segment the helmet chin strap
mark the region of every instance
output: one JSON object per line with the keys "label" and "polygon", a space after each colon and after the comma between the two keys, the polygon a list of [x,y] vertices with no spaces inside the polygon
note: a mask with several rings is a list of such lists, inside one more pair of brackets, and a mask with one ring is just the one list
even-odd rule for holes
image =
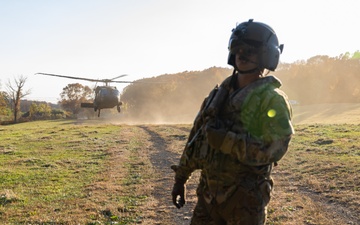
{"label": "helmet chin strap", "polygon": [[261,72],[260,71],[258,67],[255,68],[250,70],[244,70],[246,71],[237,69],[237,71],[241,74],[246,74],[244,75],[248,74],[252,74],[256,72],[257,71]]}

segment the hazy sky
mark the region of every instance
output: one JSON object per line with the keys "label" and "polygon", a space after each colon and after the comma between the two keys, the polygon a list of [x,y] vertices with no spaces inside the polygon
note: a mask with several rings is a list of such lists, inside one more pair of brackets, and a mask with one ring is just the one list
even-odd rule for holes
{"label": "hazy sky", "polygon": [[[250,18],[270,25],[276,32],[280,42],[286,46],[280,60],[288,63],[318,55],[337,56],[346,52],[352,53],[360,49],[360,19],[359,14],[360,0],[259,0],[244,1],[236,0],[86,0],[0,0],[0,78],[1,84],[0,89],[4,91],[7,81],[21,75],[28,77],[25,89],[32,89],[28,99],[56,102],[63,87],[70,83],[80,82],[85,85],[93,86],[93,83],[61,78],[33,75],[38,72],[51,73],[92,78],[112,78],[122,74],[129,74],[124,80],[134,80],[163,74],[205,69],[214,66],[227,67],[228,43],[232,28]],[[117,85],[120,90],[126,85]]]}

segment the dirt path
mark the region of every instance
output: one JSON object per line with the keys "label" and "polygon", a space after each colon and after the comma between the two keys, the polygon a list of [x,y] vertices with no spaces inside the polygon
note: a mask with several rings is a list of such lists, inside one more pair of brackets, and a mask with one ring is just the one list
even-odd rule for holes
{"label": "dirt path", "polygon": [[187,184],[187,194],[185,206],[181,209],[177,209],[172,203],[171,196],[171,192],[174,179],[174,173],[170,168],[171,165],[177,164],[189,131],[188,129],[180,128],[173,126],[162,125],[164,126],[140,126],[149,136],[148,140],[150,145],[149,146],[150,160],[157,174],[156,178],[153,183],[155,184],[153,195],[157,202],[156,210],[157,218],[153,219],[157,222],[154,224],[189,224],[191,217],[193,208],[196,202],[196,196],[195,192],[198,178],[198,173],[196,172]]}

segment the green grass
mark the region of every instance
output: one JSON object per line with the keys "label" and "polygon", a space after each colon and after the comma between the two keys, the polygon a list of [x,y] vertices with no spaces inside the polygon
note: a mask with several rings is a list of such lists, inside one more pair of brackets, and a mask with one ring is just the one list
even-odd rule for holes
{"label": "green grass", "polygon": [[[117,224],[135,224],[141,222],[143,216],[140,211],[137,210],[138,206],[142,204],[146,200],[148,196],[135,190],[139,186],[144,186],[149,178],[146,172],[149,172],[149,169],[150,168],[146,169],[146,166],[150,166],[150,163],[147,157],[142,157],[141,151],[143,151],[144,147],[143,143],[141,140],[141,135],[136,136],[130,140],[128,145],[129,155],[128,160],[124,165],[126,169],[125,171],[127,175],[122,181],[122,185],[124,188],[123,194],[119,198],[119,203],[122,207],[118,208],[119,213],[116,215],[112,215],[109,219],[113,222],[117,222]],[[136,132],[133,128],[133,132],[136,133]],[[144,169],[148,171],[144,172]]]}
{"label": "green grass", "polygon": [[[290,144],[290,147],[288,152],[275,169],[280,174],[276,177],[275,184],[275,188],[281,189],[280,196],[289,196],[289,199],[280,200],[274,199],[270,206],[270,224],[333,224],[332,220],[332,216],[339,213],[341,217],[341,212],[324,212],[324,204],[335,204],[335,208],[351,210],[354,215],[359,214],[360,197],[360,181],[359,177],[360,171],[360,126],[350,124],[330,125],[317,124],[313,125],[301,125],[295,126],[296,132]],[[296,219],[296,216],[318,222],[305,222]],[[307,195],[310,199],[308,205],[303,205],[304,199]],[[286,212],[280,212],[276,209],[281,205]],[[295,211],[289,209],[296,209],[295,204],[300,205]],[[276,187],[277,183],[284,187]],[[297,221],[293,223],[289,221]]]}
{"label": "green grass", "polygon": [[[1,196],[0,207],[0,219],[6,210],[20,214],[25,212],[32,216],[37,215],[37,210],[32,210],[46,208],[50,205],[59,204],[73,199],[86,198],[84,188],[92,182],[95,175],[104,169],[104,161],[108,158],[107,150],[109,147],[116,144],[114,136],[121,130],[120,126],[99,125],[93,126],[83,126],[75,125],[68,121],[53,121],[51,122],[34,122],[5,126],[1,126],[0,149],[0,192]],[[8,204],[12,202],[16,202],[16,204]],[[10,220],[18,221],[15,218]],[[25,222],[27,218],[23,218]]]}

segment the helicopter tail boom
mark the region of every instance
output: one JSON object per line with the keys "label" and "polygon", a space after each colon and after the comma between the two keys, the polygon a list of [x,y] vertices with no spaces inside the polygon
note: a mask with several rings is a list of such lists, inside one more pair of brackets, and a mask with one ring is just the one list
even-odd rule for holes
{"label": "helicopter tail boom", "polygon": [[84,108],[94,108],[94,104],[92,103],[81,103],[81,107]]}

